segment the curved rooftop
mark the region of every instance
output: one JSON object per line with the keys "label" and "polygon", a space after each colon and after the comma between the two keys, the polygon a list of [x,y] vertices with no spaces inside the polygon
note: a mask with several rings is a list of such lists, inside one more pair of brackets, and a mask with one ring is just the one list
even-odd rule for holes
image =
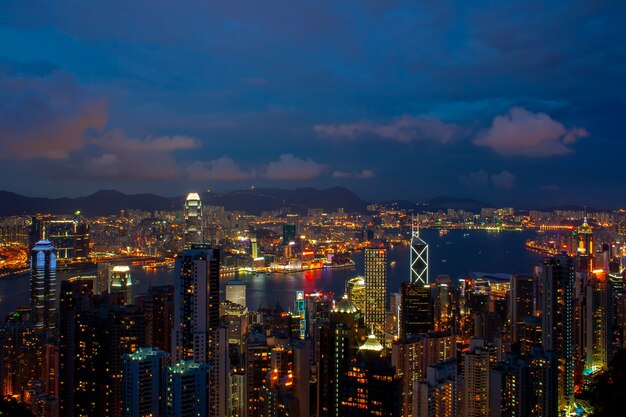
{"label": "curved rooftop", "polygon": [[200,200],[200,197],[198,193],[192,192],[193,193],[189,193],[186,198],[187,201],[194,200]]}
{"label": "curved rooftop", "polygon": [[40,241],[36,243],[32,250],[42,251],[47,250],[54,250],[55,248],[52,243],[48,240],[40,240]]}
{"label": "curved rooftop", "polygon": [[384,348],[380,342],[379,342],[374,334],[370,334],[367,339],[366,342],[358,349],[363,350],[374,351],[379,352],[383,350]]}
{"label": "curved rooftop", "polygon": [[352,302],[348,300],[346,296],[344,294],[344,297],[337,303],[333,312],[352,314],[356,314],[359,310],[358,309]]}

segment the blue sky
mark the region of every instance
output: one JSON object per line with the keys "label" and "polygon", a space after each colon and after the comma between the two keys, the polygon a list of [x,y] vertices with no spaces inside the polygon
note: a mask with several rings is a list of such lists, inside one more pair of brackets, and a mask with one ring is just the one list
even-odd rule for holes
{"label": "blue sky", "polygon": [[83,195],[104,188],[175,195],[195,189],[232,190],[251,186],[288,188],[346,186],[369,201],[398,198],[420,200],[442,195],[479,198],[496,203],[544,205],[566,203],[611,206],[625,205],[623,159],[626,152],[623,123],[626,93],[626,4],[619,1],[493,1],[459,2],[303,1],[231,1],[227,2],[146,0],[95,2],[72,0],[0,1],[0,188],[30,195],[61,196]]}

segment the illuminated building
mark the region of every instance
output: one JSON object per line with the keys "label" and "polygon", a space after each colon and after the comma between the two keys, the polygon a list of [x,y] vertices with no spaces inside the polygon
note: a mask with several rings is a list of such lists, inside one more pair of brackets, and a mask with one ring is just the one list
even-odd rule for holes
{"label": "illuminated building", "polygon": [[162,387],[164,386],[164,372],[167,364],[168,354],[161,350],[151,347],[138,349],[133,353],[123,355],[122,363],[122,388],[123,397],[122,408],[124,417],[155,417],[164,415],[164,403]]}
{"label": "illuminated building", "polygon": [[384,342],[385,338],[384,330],[385,326],[387,288],[387,250],[380,248],[365,248],[365,277],[366,293],[365,324],[373,330],[379,341]]}
{"label": "illuminated building", "polygon": [[574,394],[574,324],[573,297],[575,278],[573,263],[572,259],[565,254],[561,254],[544,261],[541,266],[542,296],[541,300],[542,322],[542,345],[545,352],[553,352],[558,355],[559,365],[559,409],[563,409],[572,403]]}
{"label": "illuminated building", "polygon": [[400,288],[401,294],[400,314],[398,320],[399,330],[399,337],[402,340],[412,335],[424,334],[434,330],[432,308],[430,291],[430,287],[419,282],[413,283],[403,283]]}
{"label": "illuminated building", "polygon": [[434,293],[433,318],[435,331],[451,331],[456,329],[455,316],[456,316],[455,307],[454,287],[452,284],[449,276],[438,276],[434,284]]}
{"label": "illuminated building", "polygon": [[203,233],[203,227],[202,204],[198,193],[189,193],[186,198],[184,209],[184,245],[185,249],[189,248],[194,244],[200,244],[204,242]]}
{"label": "illuminated building", "polygon": [[268,417],[280,417],[295,416],[299,415],[299,407],[298,400],[294,394],[293,352],[289,347],[283,346],[276,346],[270,350],[270,370],[266,375],[262,389],[261,401],[262,415]]}
{"label": "illuminated building", "polygon": [[134,352],[140,347],[146,345],[145,325],[144,316],[137,306],[128,305],[106,304],[99,306],[98,310],[91,312],[98,317],[93,322],[97,327],[96,333],[100,340],[101,350],[94,356],[104,367],[101,375],[104,379],[104,384],[98,388],[104,392],[104,401],[102,408],[107,417],[122,417],[122,359],[125,354]]}
{"label": "illuminated building", "polygon": [[436,364],[430,365],[427,369],[425,377],[417,386],[416,391],[417,401],[413,401],[413,407],[412,416],[419,417],[454,417],[459,415],[460,405],[460,388],[457,376],[457,362],[455,358],[447,361]]}
{"label": "illuminated building", "polygon": [[419,283],[425,285],[429,283],[428,252],[428,244],[420,237],[419,230],[419,226],[416,222],[416,219],[413,219],[411,236],[410,265],[410,284]]}
{"label": "illuminated building", "polygon": [[109,286],[111,275],[112,265],[107,262],[101,262],[97,264],[97,277],[94,283],[94,295],[99,295],[109,291]]}
{"label": "illuminated building", "polygon": [[298,322],[298,335],[300,339],[305,339],[307,331],[306,310],[306,305],[304,297],[304,291],[296,291],[296,298],[294,304],[294,309],[293,316]]}
{"label": "illuminated building", "polygon": [[456,338],[449,332],[433,332],[432,333],[400,339],[392,343],[391,365],[395,368],[397,375],[401,381],[401,416],[411,416],[414,404],[417,399],[415,389],[421,380],[425,377],[427,369],[430,365],[449,360],[455,357],[456,351]]}
{"label": "illuminated building", "polygon": [[578,242],[577,249],[578,253],[582,255],[593,256],[594,252],[593,247],[593,231],[592,227],[588,223],[587,217],[585,217],[582,224],[578,228]]}
{"label": "illuminated building", "polygon": [[130,267],[126,265],[117,265],[112,268],[110,274],[110,279],[108,283],[108,293],[119,293],[122,295],[124,304],[128,305],[133,303],[132,294],[132,284],[133,284],[130,272]]}
{"label": "illuminated building", "polygon": [[165,374],[165,417],[177,417],[206,416],[208,403],[207,396],[207,376],[210,366],[205,364],[201,364],[194,361],[180,361],[174,365],[167,367]]}
{"label": "illuminated building", "polygon": [[30,298],[31,320],[37,327],[55,331],[57,324],[56,289],[56,253],[55,248],[50,241],[45,240],[41,240],[31,249],[30,266]]}
{"label": "illuminated building", "polygon": [[83,222],[76,219],[50,218],[43,218],[33,217],[29,234],[29,241],[31,248],[38,241],[43,239],[48,240],[56,247],[58,259],[64,259],[87,258],[89,255],[89,226]]}
{"label": "illuminated building", "polygon": [[365,337],[365,330],[362,316],[359,310],[345,296],[336,306],[330,315],[329,321],[323,324],[318,338],[320,349],[318,358],[318,412],[320,416],[332,416],[337,417],[345,415],[340,410],[339,405],[342,386],[342,376],[361,342]]}
{"label": "illuminated building", "polygon": [[246,307],[246,285],[243,281],[233,279],[228,281],[225,288],[225,298],[226,300],[240,305]]}
{"label": "illuminated building", "polygon": [[463,353],[463,390],[462,413],[462,417],[482,417],[488,415],[489,411],[489,353],[485,348],[483,340],[473,337],[470,341],[470,348],[468,352]]}
{"label": "illuminated building", "polygon": [[263,334],[259,328],[256,328],[248,334],[246,342],[246,379],[247,417],[258,417],[262,416],[261,401],[262,387],[265,379],[270,369],[270,356],[269,349],[267,345],[267,337]]}
{"label": "illuminated building", "polygon": [[370,334],[366,340],[358,349],[355,355],[347,364],[346,368],[340,376],[339,399],[339,416],[352,417],[379,416],[392,417],[400,415],[400,401],[401,381],[396,375],[395,370],[391,365],[388,355],[374,334]]}
{"label": "illuminated building", "polygon": [[283,227],[282,244],[284,245],[288,245],[296,241],[297,232],[296,231],[296,225],[294,224],[284,224]]}
{"label": "illuminated building", "polygon": [[222,303],[224,313],[220,314],[222,322],[228,329],[228,344],[237,346],[239,351],[243,353],[244,341],[245,336],[248,332],[249,316],[249,312],[247,308],[235,303],[227,302]]}
{"label": "illuminated building", "polygon": [[22,312],[17,311],[9,315],[6,323],[0,324],[0,396],[12,396],[25,400],[26,392],[31,381],[41,378],[42,370],[40,364],[43,344],[41,338],[41,330],[36,328],[33,324],[26,321],[28,315],[26,311]]}
{"label": "illuminated building", "polygon": [[170,285],[164,286],[153,286],[148,289],[148,293],[137,296],[135,301],[143,313],[146,324],[146,341],[148,346],[152,346],[169,353],[171,352],[172,331],[174,320],[174,287]]}
{"label": "illuminated building", "polygon": [[606,273],[600,270],[594,272],[587,284],[586,291],[586,339],[585,344],[586,348],[585,367],[588,373],[602,370],[606,368],[609,362],[611,349],[612,323],[614,316],[612,294],[610,290],[610,284],[607,278]]}
{"label": "illuminated building", "polygon": [[[201,364],[210,364],[210,379],[209,390],[210,409],[217,413],[226,398],[220,398],[218,393],[226,388],[224,384],[224,370],[220,363],[225,360],[223,352],[227,350],[227,345],[220,344],[218,339],[219,313],[219,285],[220,251],[205,244],[192,244],[189,248],[185,249],[176,259],[177,278],[174,287],[174,327],[172,333],[172,353],[173,363],[177,363],[183,360],[193,360]],[[224,342],[227,338],[224,333]]]}
{"label": "illuminated building", "polygon": [[523,320],[527,317],[533,316],[534,312],[534,281],[531,276],[523,275],[513,275],[511,278],[511,283],[509,299],[509,316],[512,342],[517,342],[519,339],[519,329],[523,324]]}
{"label": "illuminated building", "polygon": [[518,341],[520,345],[520,352],[523,354],[529,354],[533,347],[542,347],[542,337],[541,318],[534,316],[523,318],[521,325],[518,326]]}
{"label": "illuminated building", "polygon": [[353,303],[361,312],[365,316],[366,294],[365,278],[361,276],[359,276],[349,280],[347,283],[346,293],[349,301]]}
{"label": "illuminated building", "polygon": [[93,380],[101,370],[95,356],[100,347],[94,328],[89,326],[89,320],[92,316],[88,314],[92,300],[94,279],[69,279],[61,282],[59,316],[59,395],[60,415],[70,417],[94,414],[99,401],[96,395],[96,387]]}
{"label": "illuminated building", "polygon": [[205,363],[209,361],[211,352],[207,351],[207,346],[214,347],[213,339],[219,323],[219,250],[211,248],[206,245],[192,245],[191,248],[185,249],[176,259],[177,278],[175,282],[174,291],[175,306],[174,311],[174,328],[172,334],[172,355],[174,363],[184,360],[194,360],[200,363]]}

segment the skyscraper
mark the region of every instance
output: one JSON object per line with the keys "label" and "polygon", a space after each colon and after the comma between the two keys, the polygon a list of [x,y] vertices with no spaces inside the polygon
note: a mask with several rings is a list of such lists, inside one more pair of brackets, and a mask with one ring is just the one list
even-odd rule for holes
{"label": "skyscraper", "polygon": [[559,365],[559,410],[564,408],[573,401],[574,389],[574,322],[573,299],[575,276],[573,261],[566,253],[545,260],[541,266],[542,296],[541,308],[542,314],[542,344],[545,352],[553,352],[558,357]]}
{"label": "skyscraper", "polygon": [[205,364],[200,364],[194,361],[182,361],[172,366],[168,367],[166,371],[166,417],[186,417],[195,416],[202,417],[207,415],[207,373],[209,367]]}
{"label": "skyscraper", "polygon": [[404,339],[412,335],[424,334],[434,330],[432,307],[429,285],[425,285],[420,282],[414,283],[403,283],[401,286],[401,296],[400,315],[398,319],[399,331],[399,335],[400,339]]}
{"label": "skyscraper", "polygon": [[186,199],[184,209],[184,244],[185,250],[195,244],[199,244],[204,242],[203,235],[203,227],[202,204],[198,193],[189,193]]}
{"label": "skyscraper", "polygon": [[233,279],[228,281],[226,285],[225,292],[225,299],[233,303],[246,307],[246,284],[242,281]]}
{"label": "skyscraper", "polygon": [[56,252],[54,247],[49,240],[41,240],[31,249],[30,270],[30,304],[32,320],[38,328],[44,328],[52,330],[56,329],[57,314],[56,299]]}
{"label": "skyscraper", "polygon": [[364,316],[365,312],[365,305],[366,293],[365,279],[361,276],[357,276],[357,277],[350,279],[347,284],[346,293],[349,301],[353,303],[361,312]]}
{"label": "skyscraper", "polygon": [[485,348],[483,340],[473,337],[470,341],[470,351],[463,354],[463,390],[462,413],[462,417],[483,417],[488,415],[489,409],[489,381],[490,377],[489,362],[489,353]]}
{"label": "skyscraper", "polygon": [[387,284],[387,251],[383,248],[365,248],[365,276],[366,294],[365,323],[374,333],[381,343],[385,343],[385,324],[386,306]]}
{"label": "skyscraper", "polygon": [[156,348],[141,348],[133,353],[125,354],[122,361],[123,409],[122,416],[130,417],[164,416],[164,402],[161,396],[165,394],[162,390],[164,383],[164,374],[168,354]]}
{"label": "skyscraper", "polygon": [[207,347],[213,347],[215,335],[219,324],[219,249],[214,249],[206,245],[193,245],[189,248],[184,250],[176,259],[176,269],[178,277],[175,282],[175,290],[174,328],[172,334],[172,350],[173,364],[183,360],[194,360],[200,363],[206,363],[212,359],[211,351],[207,351]]}
{"label": "skyscraper", "polygon": [[126,265],[115,265],[110,272],[110,279],[108,283],[108,287],[109,293],[113,293],[117,292],[122,294],[124,304],[133,304],[132,293],[132,280],[130,272],[130,267]]}
{"label": "skyscraper", "polygon": [[517,342],[519,338],[519,329],[523,324],[524,319],[533,315],[534,311],[534,282],[532,276],[522,275],[512,275],[511,280],[509,310],[509,316],[511,328],[512,341]]}
{"label": "skyscraper", "polygon": [[419,226],[416,219],[414,217],[412,224],[410,259],[410,283],[420,283],[424,285],[429,283],[428,258],[428,244],[420,237],[419,230]]}

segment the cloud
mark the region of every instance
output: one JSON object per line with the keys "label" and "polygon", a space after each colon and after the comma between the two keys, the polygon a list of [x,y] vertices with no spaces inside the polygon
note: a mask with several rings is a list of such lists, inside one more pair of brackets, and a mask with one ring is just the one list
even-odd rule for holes
{"label": "cloud", "polygon": [[515,177],[512,173],[507,170],[504,170],[500,173],[491,175],[491,183],[497,188],[509,188],[513,187],[515,181]]}
{"label": "cloud", "polygon": [[92,143],[98,147],[103,149],[112,150],[123,152],[171,152],[179,150],[186,150],[200,147],[200,143],[197,139],[187,136],[182,135],[164,136],[154,138],[150,137],[143,139],[128,137],[124,132],[119,129],[115,129],[108,132],[101,137],[93,139]]}
{"label": "cloud", "polygon": [[268,165],[263,176],[268,179],[281,180],[310,180],[320,175],[323,171],[324,165],[318,163],[309,158],[305,160],[297,157],[291,154],[284,154],[279,156],[279,160],[268,164]]}
{"label": "cloud", "polygon": [[366,179],[375,177],[375,172],[370,169],[365,169],[359,172],[351,172],[335,171],[332,173],[332,177],[337,178],[349,178]]}
{"label": "cloud", "polygon": [[485,170],[481,169],[481,170],[469,172],[467,175],[463,175],[459,176],[459,181],[463,184],[470,187],[484,187],[488,185],[489,179],[489,175]]}
{"label": "cloud", "polygon": [[586,129],[575,127],[568,129],[545,113],[534,113],[520,107],[512,107],[507,114],[495,117],[489,130],[475,139],[473,143],[479,146],[489,147],[499,154],[505,156],[547,157],[550,156],[563,155],[574,152],[568,145],[575,143],[578,139],[590,135]]}
{"label": "cloud", "polygon": [[196,161],[185,168],[190,181],[239,181],[253,178],[257,175],[254,170],[248,172],[244,171],[237,165],[233,159],[227,156],[207,162]]}
{"label": "cloud", "polygon": [[79,86],[70,74],[61,71],[43,72],[44,76],[27,77],[0,73],[0,159],[42,159],[65,160],[69,158],[70,153],[84,148],[86,144],[86,133],[91,130],[101,131],[105,128],[108,116],[106,101],[94,97]]}
{"label": "cloud", "polygon": [[373,137],[403,143],[407,143],[428,140],[432,140],[443,143],[447,143],[459,136],[463,130],[460,126],[450,123],[445,123],[432,116],[413,116],[405,115],[388,123],[376,123],[366,120],[354,123],[338,124],[319,124],[313,126],[313,130],[321,136],[337,140],[342,139],[356,140],[366,137]]}

